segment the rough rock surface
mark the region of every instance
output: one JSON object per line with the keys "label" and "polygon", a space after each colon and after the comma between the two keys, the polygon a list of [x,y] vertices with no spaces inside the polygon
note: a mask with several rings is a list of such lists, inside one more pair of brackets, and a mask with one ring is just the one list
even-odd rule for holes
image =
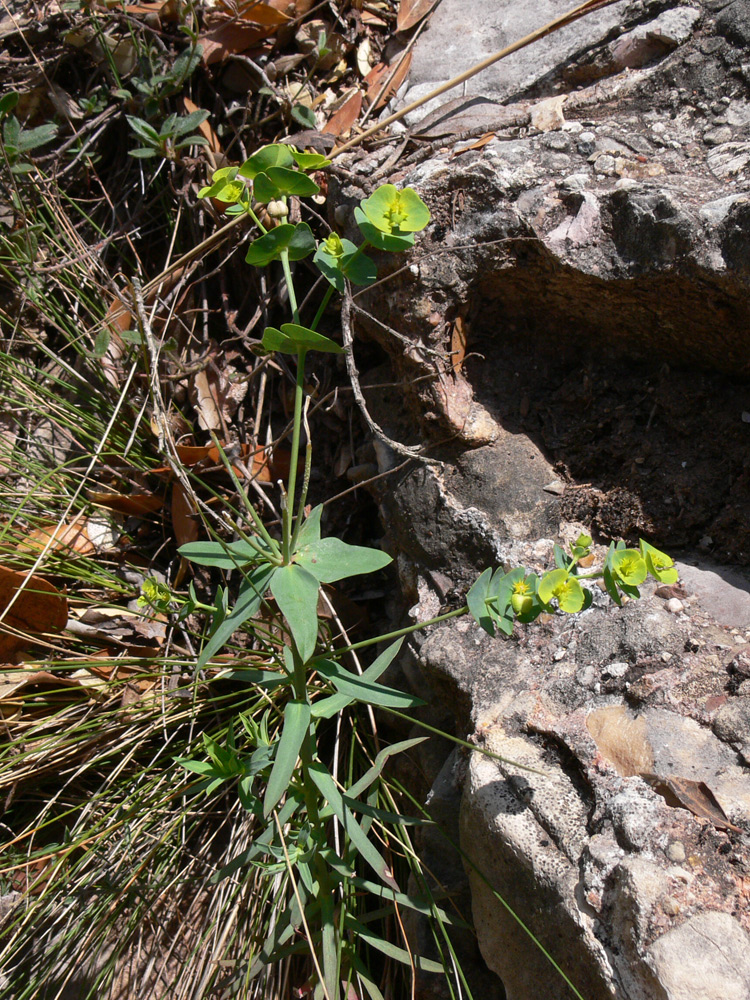
{"label": "rough rock surface", "polygon": [[[413,141],[382,177],[418,188],[434,218],[407,270],[391,260],[392,282],[357,297],[357,328],[385,348],[411,409],[400,413],[400,395],[369,394],[372,412],[389,435],[412,443],[417,425],[443,464],[411,466],[378,484],[377,492],[413,617],[424,618],[452,606],[479,569],[492,562],[549,569],[553,536],[586,528],[599,539],[647,537],[681,557],[682,585],[647,590],[642,601],[617,609],[601,594],[583,614],[539,622],[508,639],[492,639],[465,618],[435,628],[400,664],[406,680],[432,701],[430,718],[496,755],[455,753],[441,773],[435,760],[422,762],[445,821],[460,802],[459,828],[479,949],[512,1000],[566,1000],[575,995],[496,897],[505,899],[587,1000],[746,1000],[750,994],[750,614],[750,398],[750,124],[750,2],[623,2],[493,70],[470,85],[468,96],[411,125]],[[517,4],[494,3],[482,36],[488,52],[530,30]],[[341,193],[357,199],[392,154],[390,146],[351,164]],[[444,0],[422,42],[435,66],[434,47],[454,15]],[[417,48],[415,88],[438,82]],[[563,8],[552,2],[533,11],[534,27]],[[444,863],[444,848],[425,842],[426,858]],[[446,69],[445,78],[482,57],[481,51]],[[380,445],[381,468],[397,464]],[[423,983],[425,995],[442,995],[435,983]],[[483,132],[495,137],[472,149]]]}

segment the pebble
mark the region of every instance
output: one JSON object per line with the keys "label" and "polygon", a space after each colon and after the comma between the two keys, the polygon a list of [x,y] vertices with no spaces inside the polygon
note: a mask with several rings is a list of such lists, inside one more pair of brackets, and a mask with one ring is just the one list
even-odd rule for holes
{"label": "pebble", "polygon": [[672,598],[667,601],[665,606],[667,611],[673,614],[678,614],[684,610],[684,605],[678,598]]}
{"label": "pebble", "polygon": [[686,859],[686,854],[684,846],[681,841],[671,841],[666,848],[666,854],[670,861],[674,863],[683,863]]}
{"label": "pebble", "polygon": [[732,137],[732,129],[727,125],[709,129],[703,135],[703,142],[709,146],[718,146],[731,141]]}

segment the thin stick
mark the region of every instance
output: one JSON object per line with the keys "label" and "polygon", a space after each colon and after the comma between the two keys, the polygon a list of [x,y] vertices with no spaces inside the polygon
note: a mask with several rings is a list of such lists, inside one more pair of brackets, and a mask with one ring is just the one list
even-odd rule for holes
{"label": "thin stick", "polygon": [[617,0],[587,0],[583,3],[508,46],[443,84],[423,97],[415,101],[332,151],[329,155],[331,159],[364,141],[423,105],[434,98],[460,85],[505,57],[531,44],[588,14],[619,1]]}

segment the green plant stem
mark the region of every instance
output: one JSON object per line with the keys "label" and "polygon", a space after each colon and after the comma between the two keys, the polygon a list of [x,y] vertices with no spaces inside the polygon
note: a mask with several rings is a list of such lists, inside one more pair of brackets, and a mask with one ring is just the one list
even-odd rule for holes
{"label": "green plant stem", "polygon": [[310,329],[316,331],[317,327],[332,296],[334,291],[335,291],[334,286],[330,285],[329,286],[325,293],[315,316],[311,324]]}
{"label": "green plant stem", "polygon": [[[304,398],[304,371],[307,350],[303,349],[298,352],[297,359],[297,377],[296,382],[292,441],[289,476],[287,490],[287,503],[283,515],[282,553],[285,565],[290,561],[292,553],[292,521],[296,488],[297,468],[299,457],[303,402]],[[293,302],[293,307],[298,321],[298,316],[290,285],[290,298]]]}
{"label": "green plant stem", "polygon": [[[356,651],[378,643],[393,640],[442,622],[468,613],[470,609],[466,605],[460,608],[423,622],[417,623],[413,625],[341,648],[326,652],[321,658],[336,659],[349,652]],[[314,665],[315,659],[310,663]]]}
{"label": "green plant stem", "polygon": [[283,270],[293,316],[293,322],[300,325],[300,320],[298,306],[290,267],[288,249],[285,249],[280,252],[280,259]]}

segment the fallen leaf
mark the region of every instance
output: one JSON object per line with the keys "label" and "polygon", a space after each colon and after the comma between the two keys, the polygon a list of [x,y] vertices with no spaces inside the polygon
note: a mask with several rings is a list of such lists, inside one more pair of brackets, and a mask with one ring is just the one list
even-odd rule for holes
{"label": "fallen leaf", "polygon": [[290,20],[290,16],[280,8],[261,0],[241,0],[237,3],[227,0],[220,0],[216,8],[225,12],[256,24],[275,28],[286,23]]}
{"label": "fallen leaf", "polygon": [[[365,79],[367,86],[366,98],[369,106],[375,101],[374,110],[378,109],[385,105],[390,98],[395,95],[408,73],[411,64],[412,52],[407,52],[393,69],[388,65],[381,63],[374,67]],[[388,80],[385,90],[380,93],[384,80]]]}
{"label": "fallen leaf", "polygon": [[[222,154],[222,146],[217,134],[211,126],[208,119],[198,126],[198,132],[207,140],[209,149],[215,154]],[[185,95],[181,99],[185,112],[189,114],[201,109]]]}
{"label": "fallen leaf", "polygon": [[181,545],[197,541],[200,536],[200,525],[195,504],[182,483],[176,481],[172,488],[171,510],[173,529],[178,545]]}
{"label": "fallen leaf", "polygon": [[52,584],[38,576],[15,571],[0,567],[0,615],[5,610],[0,627],[0,659],[9,662],[33,641],[33,637],[63,631],[68,619],[68,605],[66,597]]}
{"label": "fallen leaf", "polygon": [[[70,677],[59,677],[45,670],[19,668],[9,670],[0,668],[0,718],[7,722],[17,719],[25,712],[31,712],[35,715],[49,715],[57,712],[62,705],[75,701],[88,700],[90,696],[80,682]],[[34,704],[34,698],[40,699]]]}
{"label": "fallen leaf", "polygon": [[418,24],[432,9],[435,6],[436,0],[401,0],[399,7],[397,19],[397,26],[396,30],[399,32],[406,31]]}
{"label": "fallen leaf", "polygon": [[454,150],[450,158],[454,158],[469,151],[483,148],[486,145],[496,136],[496,132],[487,132],[475,141],[462,146]]}
{"label": "fallen leaf", "polygon": [[354,124],[357,120],[361,111],[363,99],[361,91],[357,91],[339,110],[334,113],[324,127],[322,131],[326,133],[332,134],[338,138],[348,134]]}
{"label": "fallen leaf", "polygon": [[230,368],[222,372],[213,366],[197,373],[190,384],[189,395],[197,411],[199,426],[205,430],[214,430],[225,429],[225,425],[233,416],[247,393],[249,382],[231,378],[233,373]]}
{"label": "fallen leaf", "polygon": [[201,34],[198,40],[202,48],[202,58],[204,65],[208,66],[226,59],[231,55],[241,53],[254,46],[274,33],[275,28],[270,26],[253,25],[238,18],[231,18],[215,25]]}
{"label": "fallen leaf", "polygon": [[135,494],[127,495],[94,491],[88,491],[87,495],[93,502],[127,516],[141,517],[158,511],[164,506],[164,499],[151,493]]}
{"label": "fallen leaf", "polygon": [[105,519],[87,518],[80,514],[75,520],[61,524],[52,524],[40,527],[33,531],[17,547],[18,552],[41,552],[46,546],[48,551],[64,549],[83,556],[89,556],[102,549],[112,547],[117,539],[117,534],[111,525]]}
{"label": "fallen leaf", "polygon": [[467,336],[467,332],[465,323],[462,317],[458,316],[454,323],[451,338],[451,347],[452,365],[454,372],[460,373],[466,354]]}
{"label": "fallen leaf", "polygon": [[740,832],[744,832],[729,821],[713,792],[705,782],[674,776],[663,777],[650,773],[643,773],[642,776],[666,802],[671,808],[683,807],[697,817],[709,820],[716,828]]}

